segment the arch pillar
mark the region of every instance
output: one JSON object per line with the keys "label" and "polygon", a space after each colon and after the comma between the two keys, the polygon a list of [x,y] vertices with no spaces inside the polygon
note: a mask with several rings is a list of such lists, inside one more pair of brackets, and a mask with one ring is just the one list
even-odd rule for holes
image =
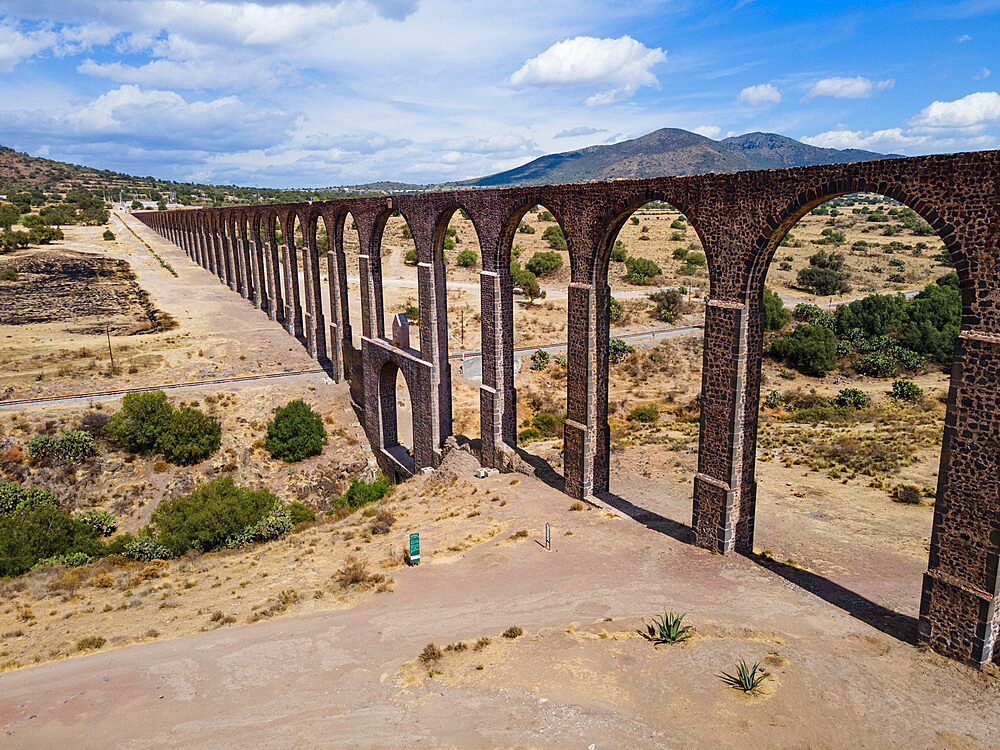
{"label": "arch pillar", "polygon": [[327,356],[326,325],[322,304],[322,294],[318,248],[316,243],[317,219],[303,224],[304,244],[303,253],[306,287],[306,300],[305,323],[307,339],[307,345],[310,355],[325,367],[329,367],[329,360]]}

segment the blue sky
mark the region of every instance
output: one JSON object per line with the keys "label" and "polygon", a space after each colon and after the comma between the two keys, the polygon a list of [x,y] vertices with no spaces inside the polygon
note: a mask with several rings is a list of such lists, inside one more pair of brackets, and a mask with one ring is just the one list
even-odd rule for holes
{"label": "blue sky", "polygon": [[382,179],[432,183],[478,176],[517,166],[539,155],[631,138],[662,127],[682,127],[716,138],[758,130],[776,132],[820,146],[913,154],[1000,148],[1000,0],[950,2],[789,2],[778,0],[592,2],[587,0],[441,2],[434,0],[363,0],[237,3],[212,0],[103,0],[99,4],[37,0],[31,3],[0,1],[0,144],[37,155],[159,178],[286,187],[341,185]]}

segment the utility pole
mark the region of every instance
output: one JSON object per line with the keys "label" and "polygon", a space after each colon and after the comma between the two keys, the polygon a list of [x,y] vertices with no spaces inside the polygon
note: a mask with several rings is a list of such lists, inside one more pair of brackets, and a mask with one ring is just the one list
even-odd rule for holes
{"label": "utility pole", "polygon": [[106,332],[108,343],[110,363],[110,369],[112,376],[115,370],[113,356],[110,334],[109,326],[106,325]]}
{"label": "utility pole", "polygon": [[461,309],[461,345],[464,351],[464,306]]}

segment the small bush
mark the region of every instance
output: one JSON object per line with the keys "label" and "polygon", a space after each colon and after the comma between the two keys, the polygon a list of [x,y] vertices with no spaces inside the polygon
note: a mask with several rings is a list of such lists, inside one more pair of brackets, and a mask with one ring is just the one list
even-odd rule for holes
{"label": "small bush", "polygon": [[547,210],[543,210],[537,214],[537,220],[540,221],[550,222],[555,221],[555,217],[551,212]]}
{"label": "small bush", "polygon": [[532,257],[527,263],[525,267],[526,269],[537,276],[544,276],[553,274],[561,268],[563,264],[562,258],[558,253],[550,251],[535,252]]}
{"label": "small bush", "polygon": [[279,407],[276,411],[275,418],[268,423],[265,445],[272,457],[290,463],[298,462],[309,456],[319,455],[326,441],[326,433],[321,416],[315,412],[301,400],[293,400],[284,407]]}
{"label": "small bush", "polygon": [[610,260],[616,262],[625,262],[628,256],[627,251],[623,244],[620,240],[617,239],[611,251]]}
{"label": "small bush", "polygon": [[532,370],[539,371],[544,370],[548,365],[550,361],[550,356],[548,352],[538,348],[531,356],[531,364],[530,366]]}
{"label": "small bush", "polygon": [[609,339],[609,345],[608,349],[609,359],[611,363],[621,363],[627,356],[635,351],[633,346],[627,344],[624,340],[616,338]]}
{"label": "small bush", "polygon": [[437,662],[443,657],[443,653],[440,648],[436,647],[433,643],[428,643],[420,654],[418,658],[421,663],[428,667]]}
{"label": "small bush", "polygon": [[521,445],[527,444],[542,437],[540,431],[534,427],[530,427],[520,431],[517,435],[517,442]]}
{"label": "small bush", "polygon": [[409,305],[404,308],[404,313],[407,319],[411,323],[419,323],[419,313],[420,315],[419,307],[415,305]]}
{"label": "small bush", "polygon": [[532,426],[539,431],[540,434],[550,436],[560,435],[565,421],[565,415],[560,415],[549,412],[538,412],[532,419]]}
{"label": "small bush", "polygon": [[893,382],[890,395],[894,400],[914,401],[923,395],[923,390],[910,380],[902,379],[898,379]]}
{"label": "small bush", "polygon": [[908,504],[920,504],[923,498],[923,494],[920,488],[913,485],[898,485],[893,492],[893,499],[897,502]]}
{"label": "small bush", "polygon": [[523,630],[517,626],[511,626],[502,633],[502,637],[509,639],[515,639],[519,637],[523,634]]}
{"label": "small bush", "polygon": [[157,441],[172,417],[173,409],[162,390],[148,392],[130,393],[124,397],[121,410],[115,414],[105,429],[106,433],[125,450],[142,454],[156,453]]}
{"label": "small bush", "polygon": [[654,423],[658,420],[659,414],[659,408],[657,404],[649,404],[642,406],[637,406],[631,410],[627,418],[628,421],[647,423]]}
{"label": "small bush", "polygon": [[392,526],[395,522],[396,518],[392,512],[387,508],[380,508],[376,513],[370,525],[369,530],[373,535],[386,534],[390,531]]}
{"label": "small bush", "polygon": [[106,241],[111,241],[115,240],[115,235],[110,229],[106,229],[103,234],[103,239]]}
{"label": "small bush", "polygon": [[457,265],[464,267],[474,267],[478,259],[478,255],[474,250],[466,249],[457,254]]}
{"label": "small bush", "polygon": [[99,536],[105,537],[109,536],[117,530],[118,523],[116,517],[109,513],[97,510],[91,510],[79,516],[79,520],[93,528]]}
{"label": "small bush", "polygon": [[[266,536],[270,530],[261,528],[260,523],[265,520],[277,505],[285,509],[279,498],[266,489],[253,490],[235,485],[231,477],[225,476],[199,486],[188,495],[161,502],[152,515],[152,525],[158,533],[158,543],[176,557],[191,549],[204,552],[253,540],[245,537],[257,537],[259,532]],[[286,511],[285,519],[290,519]]]}
{"label": "small bush", "polygon": [[27,454],[33,461],[40,462],[55,457],[56,453],[56,441],[51,435],[40,434],[32,437],[29,441],[26,447]]}
{"label": "small bush", "polygon": [[624,309],[621,302],[613,297],[611,297],[609,305],[609,318],[612,323],[617,323],[622,321],[624,317]]}
{"label": "small bush", "polygon": [[769,289],[765,288],[763,292],[763,297],[764,325],[766,330],[775,331],[779,331],[787,325],[792,315],[791,311],[786,309],[779,295]]}
{"label": "small bush", "polygon": [[773,355],[787,361],[807,374],[823,377],[836,367],[836,338],[831,330],[825,327],[805,324],[799,326],[790,334],[774,341],[769,352]]}
{"label": "small bush", "polygon": [[657,645],[665,644],[669,645],[683,642],[691,638],[691,626],[682,625],[685,614],[676,615],[672,612],[666,612],[658,619],[654,619],[653,624],[647,624],[645,631],[638,631],[641,636]]}
{"label": "small bush", "polygon": [[535,234],[535,228],[526,222],[522,221],[518,228],[518,233],[529,234]]}
{"label": "small bush", "polygon": [[[334,499],[330,505],[335,506],[348,506],[354,510],[370,503],[377,502],[389,492],[391,485],[386,477],[380,477],[371,483],[358,479],[354,480],[344,495]],[[333,507],[328,514],[332,515]]]}
{"label": "small bush", "polygon": [[720,678],[729,686],[748,694],[755,694],[759,691],[759,687],[768,674],[762,669],[758,662],[749,667],[742,659],[737,665],[736,675],[731,675],[727,673],[721,673]]}
{"label": "small bush", "polygon": [[314,510],[301,502],[295,501],[288,505],[290,520],[293,526],[306,522],[312,522],[316,520],[316,515]]}
{"label": "small bush", "polygon": [[833,400],[834,405],[858,408],[864,408],[868,402],[868,398],[865,392],[855,388],[843,388]]}
{"label": "small bush", "polygon": [[79,651],[94,650],[99,649],[105,645],[106,639],[100,636],[88,636],[78,640],[76,643],[76,650]]}
{"label": "small bush", "polygon": [[18,277],[18,272],[17,267],[10,265],[4,267],[3,271],[0,274],[0,280],[7,281],[16,281]]}
{"label": "small bush", "polygon": [[416,266],[418,262],[418,256],[416,248],[411,248],[406,251],[403,257],[404,264]]}
{"label": "small bush", "polygon": [[626,260],[626,276],[629,281],[635,284],[643,285],[651,283],[661,272],[660,267],[650,259],[632,256]]}
{"label": "small bush", "polygon": [[105,551],[94,528],[74,517],[53,502],[32,502],[28,500],[11,512],[0,514],[0,577],[21,575],[44,560],[59,563],[73,555],[73,563],[85,563],[92,557],[100,556]]}
{"label": "small bush", "polygon": [[221,438],[221,425],[215,417],[207,415],[194,408],[184,407],[174,412],[158,438],[156,446],[158,451],[162,453],[166,461],[179,465],[191,465],[207,459],[219,449]]}

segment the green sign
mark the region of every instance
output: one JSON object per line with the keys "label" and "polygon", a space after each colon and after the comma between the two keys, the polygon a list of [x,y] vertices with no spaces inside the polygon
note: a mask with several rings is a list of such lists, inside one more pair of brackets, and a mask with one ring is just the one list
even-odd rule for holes
{"label": "green sign", "polygon": [[419,533],[411,533],[409,537],[409,564],[414,565],[419,564],[420,560],[420,552]]}

